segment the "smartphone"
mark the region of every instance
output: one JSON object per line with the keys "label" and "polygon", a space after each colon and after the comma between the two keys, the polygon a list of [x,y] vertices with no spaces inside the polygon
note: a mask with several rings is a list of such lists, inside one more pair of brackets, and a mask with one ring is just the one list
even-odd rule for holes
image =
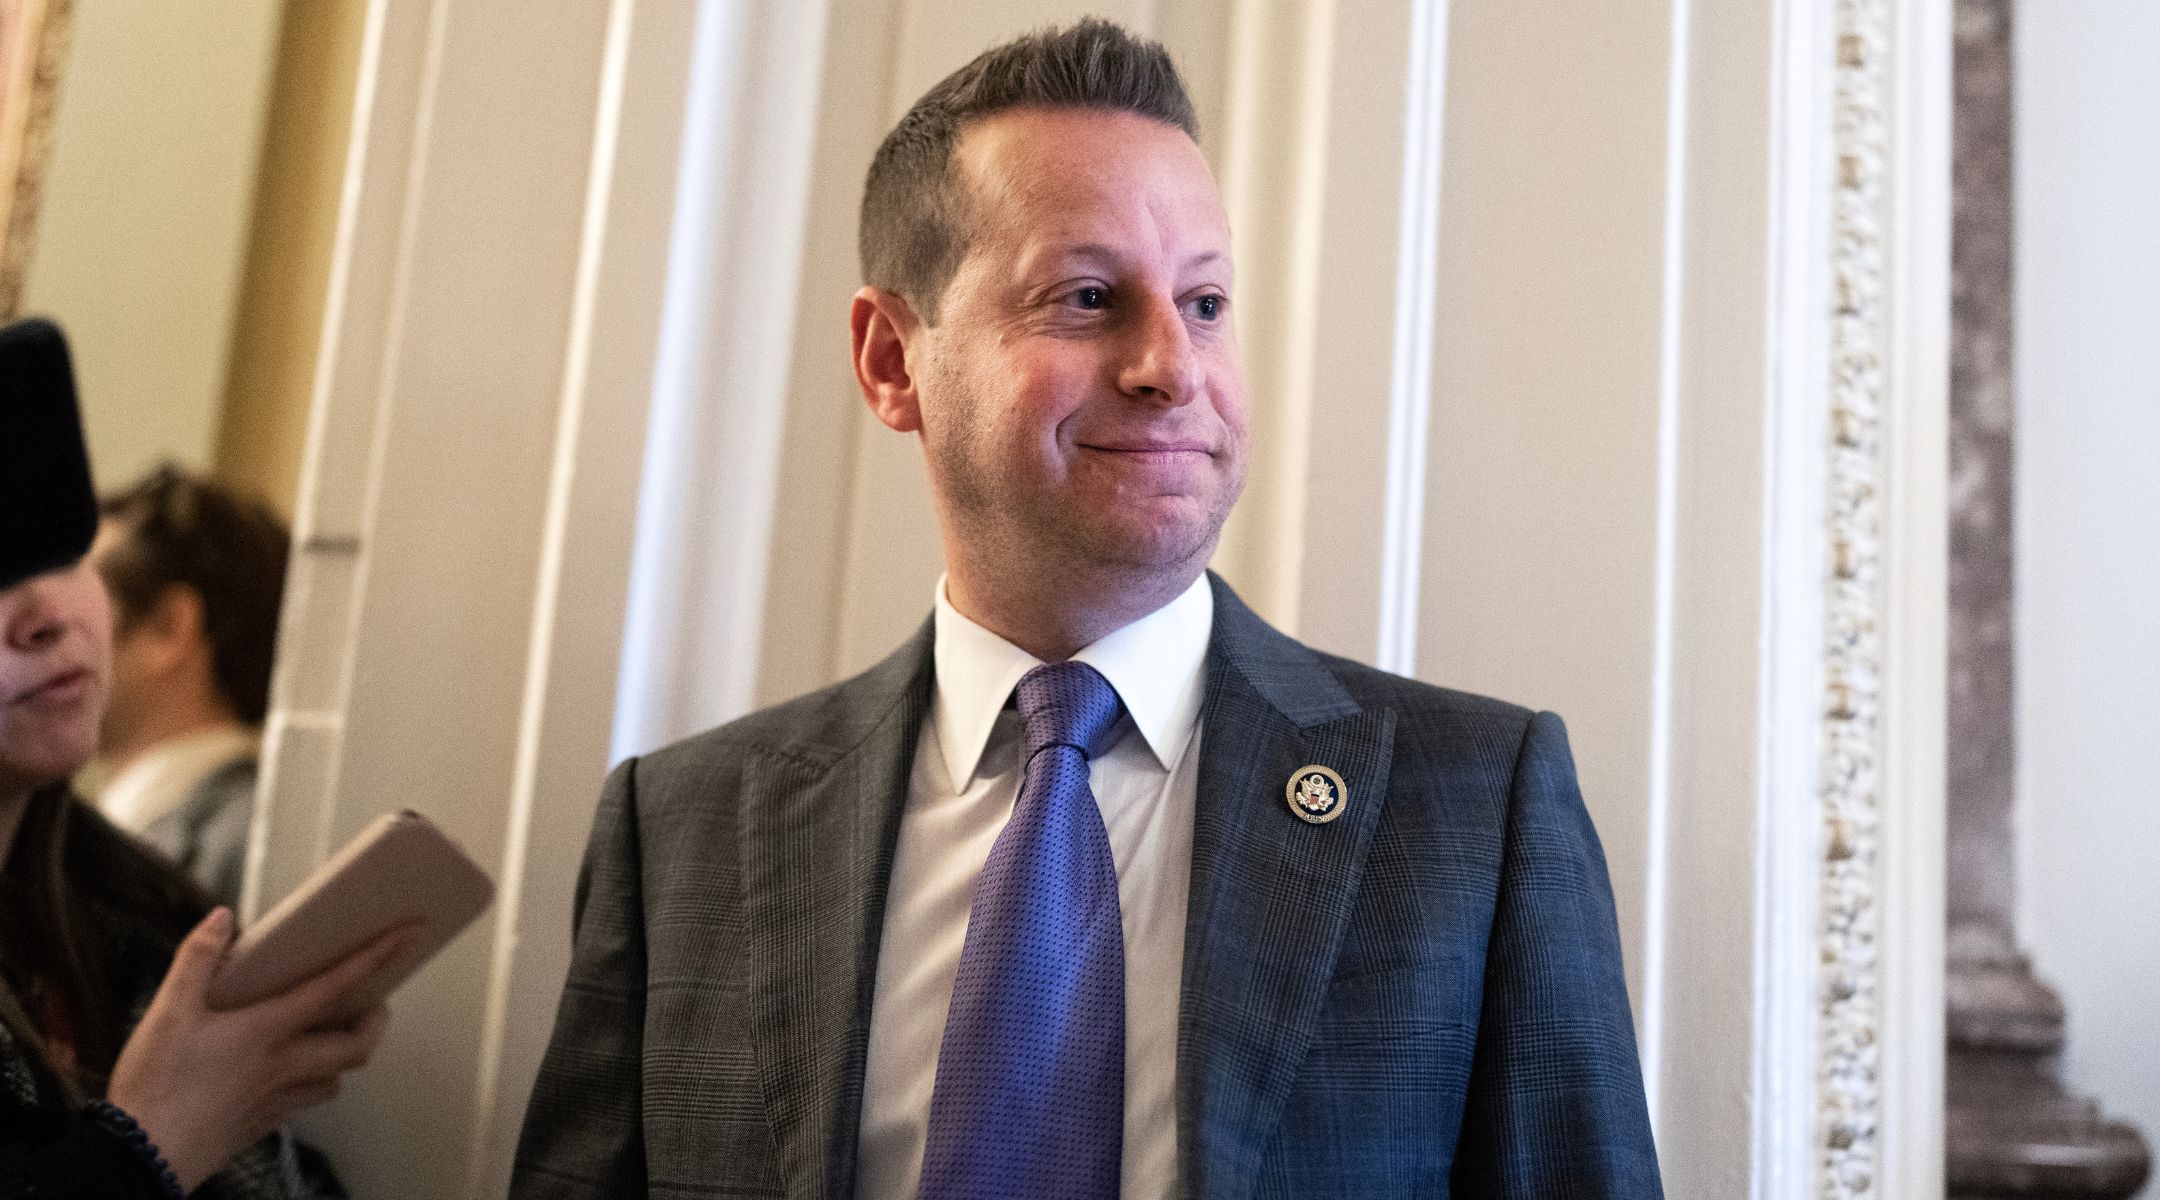
{"label": "smartphone", "polygon": [[422,814],[407,810],[379,818],[239,937],[209,988],[208,1004],[219,1011],[242,1007],[281,993],[349,955],[392,928],[411,923],[417,928],[411,943],[340,998],[324,1025],[349,1024],[383,1001],[488,907],[494,895],[494,882],[452,840]]}

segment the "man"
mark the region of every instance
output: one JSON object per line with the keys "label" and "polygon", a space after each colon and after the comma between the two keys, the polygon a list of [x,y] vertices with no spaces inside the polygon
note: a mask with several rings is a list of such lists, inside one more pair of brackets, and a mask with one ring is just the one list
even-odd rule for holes
{"label": "man", "polygon": [[921,440],[948,567],[924,630],[868,674],[622,765],[609,779],[578,892],[573,966],[520,1146],[515,1196],[1642,1197],[1659,1193],[1605,870],[1556,717],[1414,683],[1311,651],[1265,626],[1204,568],[1244,477],[1247,402],[1231,314],[1230,234],[1183,89],[1165,53],[1098,21],[995,48],[932,89],[887,138],[870,169],[861,218],[865,285],[852,304],[854,363],[864,399],[886,425]]}
{"label": "man", "polygon": [[258,772],[258,733],[267,705],[289,541],[287,529],[264,505],[167,465],[105,501],[91,557],[113,598],[116,615],[113,688],[100,736],[100,751],[112,774],[98,801],[107,816],[164,852],[224,904],[238,903]]}

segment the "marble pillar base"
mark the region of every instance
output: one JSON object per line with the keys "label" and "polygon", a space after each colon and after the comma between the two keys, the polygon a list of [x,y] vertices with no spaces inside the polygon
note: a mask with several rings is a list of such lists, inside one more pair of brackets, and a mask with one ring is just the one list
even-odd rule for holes
{"label": "marble pillar base", "polygon": [[2027,958],[2004,945],[1958,952],[1955,938],[1948,977],[1947,1148],[1948,1200],[2122,1200],[2139,1192],[2150,1171],[2150,1155],[2142,1136],[2129,1125],[2106,1118],[2094,1103],[2066,1092],[2055,1077],[2053,1060],[2064,1042],[2064,1007],[2055,992],[2033,975]]}

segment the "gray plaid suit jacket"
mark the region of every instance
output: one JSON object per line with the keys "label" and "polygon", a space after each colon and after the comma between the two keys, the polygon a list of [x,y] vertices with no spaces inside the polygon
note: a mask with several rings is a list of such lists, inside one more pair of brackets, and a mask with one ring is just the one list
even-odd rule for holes
{"label": "gray plaid suit jacket", "polygon": [[[1216,615],[1207,668],[1178,1054],[1178,1138],[1182,1194],[1192,1197],[1658,1197],[1660,1192],[1603,854],[1580,798],[1559,718],[1402,679],[1313,651],[1269,628],[1215,578]],[[576,895],[573,962],[517,1152],[512,1197],[850,1197],[882,910],[919,727],[930,708],[932,665],[930,627],[865,675],[624,763],[608,778]],[[1304,764],[1330,765],[1347,783],[1347,808],[1329,825],[1300,822],[1285,804],[1285,781]]]}

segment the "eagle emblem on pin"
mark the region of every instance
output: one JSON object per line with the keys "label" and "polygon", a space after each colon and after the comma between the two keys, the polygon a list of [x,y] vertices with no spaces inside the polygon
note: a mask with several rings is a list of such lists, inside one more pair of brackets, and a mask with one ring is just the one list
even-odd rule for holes
{"label": "eagle emblem on pin", "polygon": [[1347,789],[1341,776],[1330,768],[1314,764],[1301,767],[1290,776],[1286,789],[1286,797],[1293,814],[1311,824],[1324,824],[1338,817],[1346,806]]}

